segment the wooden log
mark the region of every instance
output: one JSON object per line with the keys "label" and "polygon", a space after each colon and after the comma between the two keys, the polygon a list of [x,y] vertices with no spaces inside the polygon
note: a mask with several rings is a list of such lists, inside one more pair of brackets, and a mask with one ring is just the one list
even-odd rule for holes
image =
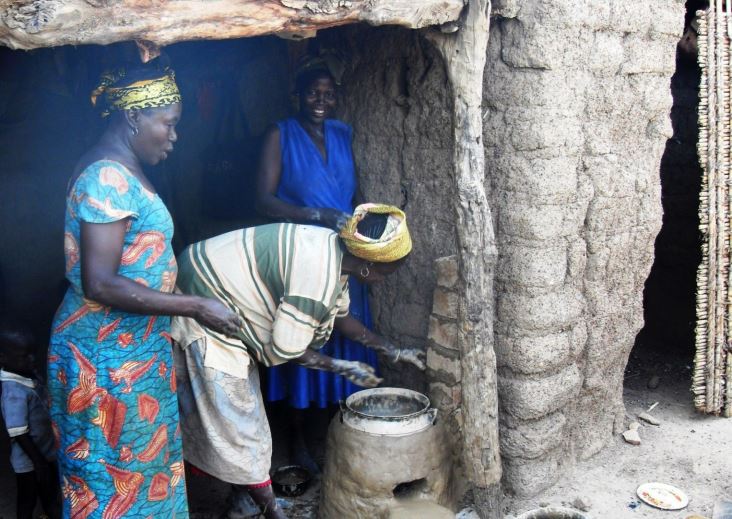
{"label": "wooden log", "polygon": [[398,25],[410,28],[420,28],[458,20],[464,4],[462,0],[174,0],[0,0],[0,44],[16,49],[28,49],[66,45],[89,44],[108,44],[120,41],[146,40],[162,46],[177,42],[201,39],[225,39],[277,34],[313,34],[316,30],[352,23],[363,22],[375,25]]}
{"label": "wooden log", "polygon": [[496,359],[494,349],[493,321],[494,317],[494,292],[493,283],[497,253],[497,248],[491,213],[484,186],[485,173],[482,116],[483,75],[489,30],[490,0],[470,0],[459,30],[452,34],[437,34],[435,30],[427,35],[440,51],[446,63],[452,91],[454,116],[454,174],[456,189],[455,208],[457,216],[456,234],[458,239],[461,290],[463,294],[458,307],[458,342],[461,358],[462,384],[462,463],[468,479],[473,486],[474,503],[482,519],[496,519],[502,516],[500,508],[500,487],[501,469],[498,436],[498,405]]}

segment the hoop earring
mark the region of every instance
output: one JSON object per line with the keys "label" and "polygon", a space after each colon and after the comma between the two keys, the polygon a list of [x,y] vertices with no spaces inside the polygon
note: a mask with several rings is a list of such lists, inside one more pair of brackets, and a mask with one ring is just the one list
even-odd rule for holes
{"label": "hoop earring", "polygon": [[362,278],[366,278],[369,276],[370,272],[368,264],[364,264],[360,270],[360,272],[359,272]]}
{"label": "hoop earring", "polygon": [[132,129],[132,131],[133,135],[137,136],[139,133],[139,128],[137,126],[133,126]]}

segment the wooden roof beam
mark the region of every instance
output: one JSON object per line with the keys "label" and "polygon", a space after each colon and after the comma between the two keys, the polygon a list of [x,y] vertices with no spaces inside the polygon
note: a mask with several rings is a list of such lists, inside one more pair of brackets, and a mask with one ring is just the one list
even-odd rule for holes
{"label": "wooden roof beam", "polygon": [[177,42],[204,39],[225,39],[277,34],[307,34],[317,30],[352,23],[363,22],[375,25],[397,25],[409,28],[418,28],[452,22],[458,19],[464,5],[464,0],[0,0],[0,44],[15,49],[29,49],[67,45],[92,44],[108,44],[120,41],[146,40],[162,46]]}

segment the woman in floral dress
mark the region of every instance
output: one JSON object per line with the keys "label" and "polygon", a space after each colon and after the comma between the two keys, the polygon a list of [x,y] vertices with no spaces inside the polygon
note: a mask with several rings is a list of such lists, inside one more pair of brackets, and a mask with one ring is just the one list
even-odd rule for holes
{"label": "woman in floral dress", "polygon": [[171,244],[173,229],[170,214],[141,169],[143,164],[154,165],[167,157],[177,139],[175,127],[181,115],[180,97],[172,71],[151,66],[133,73],[106,75],[91,97],[95,105],[102,105],[110,124],[98,143],[80,159],[67,192],[64,242],[67,278],[71,284],[54,320],[48,363],[52,424],[58,440],[58,460],[64,505],[64,517],[111,519],[121,517],[157,518],[188,517],[174,371],[171,354],[169,328],[171,315],[191,316],[207,327],[231,335],[241,323],[233,313],[213,299],[172,294],[178,272]]}

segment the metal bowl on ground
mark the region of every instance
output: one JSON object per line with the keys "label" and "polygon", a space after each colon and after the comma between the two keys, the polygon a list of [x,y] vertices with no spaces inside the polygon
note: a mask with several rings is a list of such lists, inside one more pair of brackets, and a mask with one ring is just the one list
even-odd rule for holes
{"label": "metal bowl on ground", "polygon": [[312,474],[304,467],[297,465],[288,465],[277,468],[272,476],[272,482],[273,488],[278,495],[290,497],[296,497],[302,495],[308,488],[312,479]]}
{"label": "metal bowl on ground", "polygon": [[363,390],[350,395],[341,406],[341,419],[344,424],[354,429],[372,434],[391,436],[403,436],[422,431],[434,424],[436,417],[437,410],[430,407],[430,402],[428,397],[418,392],[406,389],[385,387]]}

